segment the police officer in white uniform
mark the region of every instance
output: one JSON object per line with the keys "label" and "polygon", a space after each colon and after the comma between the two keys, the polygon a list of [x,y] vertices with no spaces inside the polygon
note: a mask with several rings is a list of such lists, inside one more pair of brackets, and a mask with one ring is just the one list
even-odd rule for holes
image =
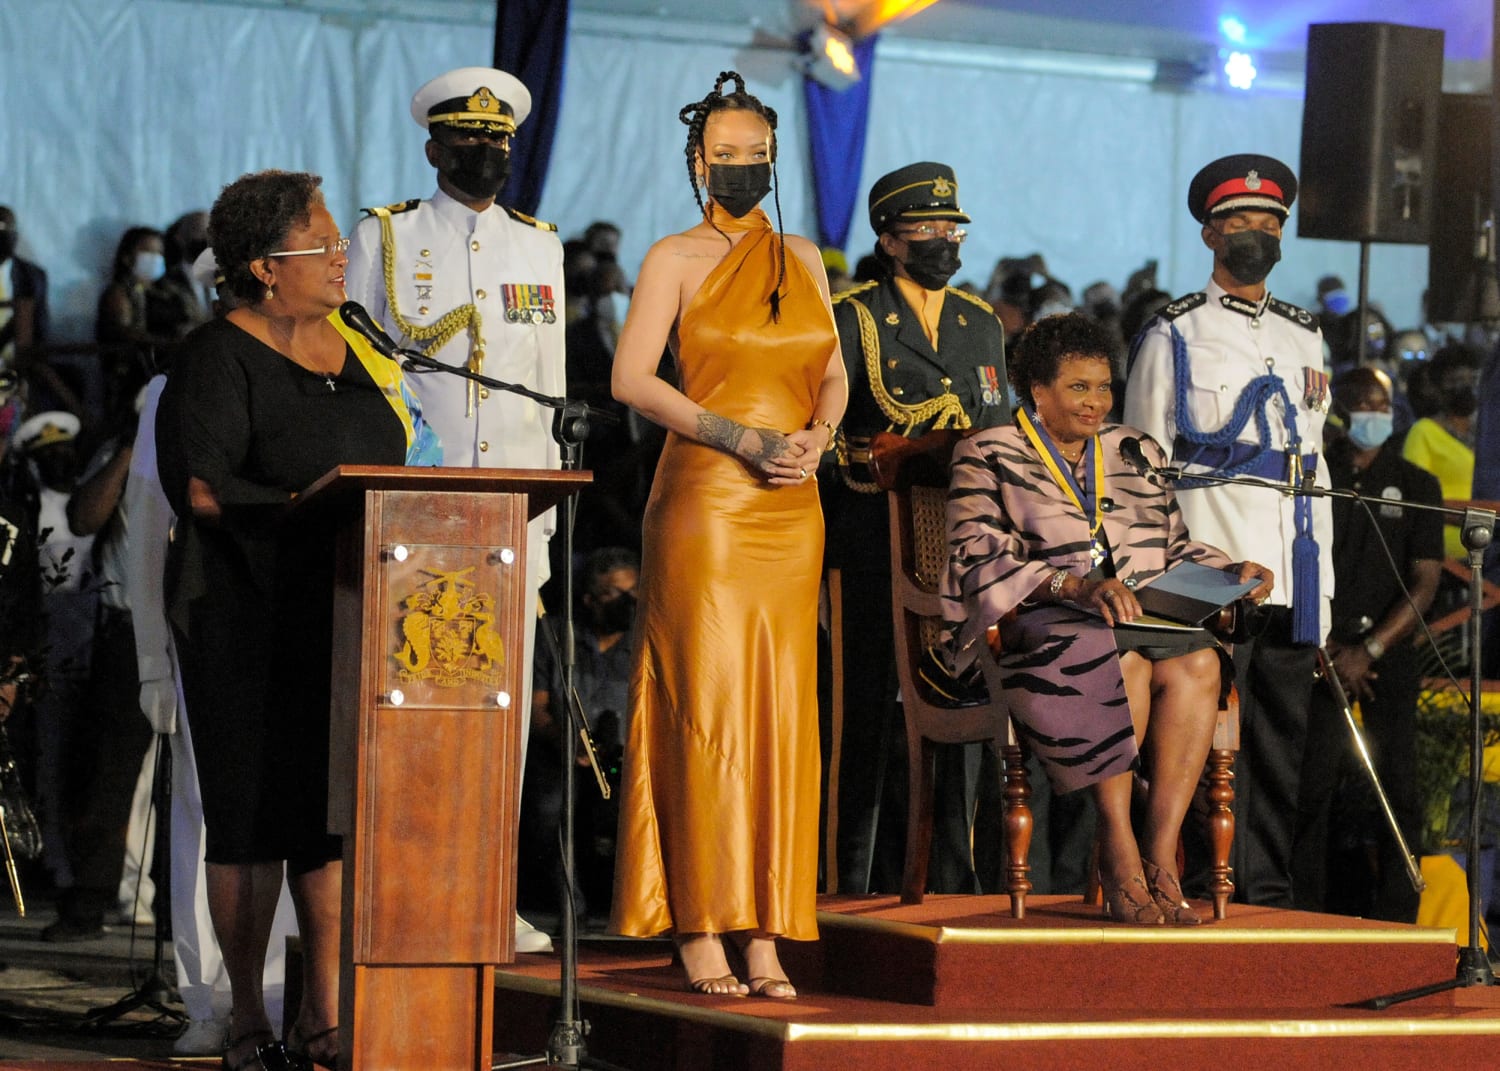
{"label": "police officer in white uniform", "polygon": [[[562,247],[553,227],[494,202],[508,175],[511,136],[530,111],[530,94],[518,79],[497,69],[470,67],[451,71],[423,85],[412,98],[411,115],[429,134],[425,156],[437,170],[437,191],[430,197],[371,210],[352,232],[345,288],[402,346],[421,350],[439,361],[559,397],[565,390]],[[460,377],[431,372],[410,377],[427,418],[440,437],[447,465],[507,468],[559,468],[561,451],[551,434],[553,411],[523,396],[476,386]],[[555,526],[555,510],[533,519],[527,535],[527,606],[536,606],[537,591],[548,575],[548,542]],[[522,711],[529,711],[536,615],[526,616]],[[550,939],[518,917],[517,951],[550,951]],[[522,764],[530,719],[522,717]]]}
{"label": "police officer in white uniform", "polygon": [[[1296,194],[1296,178],[1284,164],[1270,157],[1240,153],[1205,166],[1191,183],[1187,204],[1215,261],[1207,288],[1169,303],[1145,328],[1132,349],[1124,412],[1125,422],[1150,433],[1188,474],[1242,475],[1328,487],[1331,481],[1320,451],[1329,395],[1320,331],[1312,313],[1272,297],[1264,282],[1280,255],[1280,233]],[[1232,855],[1237,899],[1257,904],[1291,907],[1290,857],[1300,771],[1317,647],[1328,633],[1333,586],[1331,513],[1328,500],[1286,496],[1262,488],[1180,483],[1178,501],[1192,537],[1223,548],[1228,555],[1267,562],[1276,574],[1275,592],[1248,627],[1253,634],[1234,646],[1242,744],[1236,761],[1236,833]],[[1188,838],[1191,825],[1185,829],[1191,879],[1196,845]]]}

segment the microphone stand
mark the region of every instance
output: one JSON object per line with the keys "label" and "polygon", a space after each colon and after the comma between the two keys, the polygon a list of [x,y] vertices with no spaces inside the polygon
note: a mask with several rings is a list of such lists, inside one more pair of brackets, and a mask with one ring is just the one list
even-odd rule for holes
{"label": "microphone stand", "polygon": [[[1481,815],[1484,737],[1481,710],[1482,666],[1481,620],[1483,611],[1483,564],[1485,551],[1492,541],[1496,522],[1496,511],[1476,508],[1460,509],[1403,501],[1400,508],[1423,510],[1461,521],[1461,539],[1469,555],[1470,745],[1469,800],[1466,872],[1468,900],[1468,944],[1458,950],[1456,973],[1452,979],[1370,999],[1358,1005],[1380,1011],[1394,1004],[1458,988],[1493,985],[1496,978],[1485,951],[1479,944]],[[1155,466],[1146,461],[1143,471],[1174,481],[1190,480],[1206,483],[1264,487],[1287,496],[1341,498],[1363,504],[1368,511],[1368,499],[1352,491],[1314,486],[1308,473],[1301,484],[1281,483],[1255,477],[1184,473],[1180,468]],[[1125,459],[1140,469],[1139,461]]]}
{"label": "microphone stand", "polygon": [[[579,737],[604,797],[609,798],[608,781],[598,764],[595,749],[574,685],[576,658],[574,611],[573,539],[577,508],[576,495],[570,495],[563,502],[564,521],[563,632],[560,645],[552,634],[549,621],[541,622],[556,654],[559,645],[565,707],[569,712],[568,722],[558,725],[562,803],[560,839],[564,891],[560,914],[562,957],[560,976],[559,1008],[544,1053],[491,1063],[491,1071],[497,1071],[539,1065],[619,1071],[624,1069],[588,1055],[586,1038],[592,1028],[581,1016],[578,994],[578,934],[574,900],[575,862],[575,764],[568,723]],[[588,418],[591,412],[614,420],[614,415],[592,409],[584,403],[563,403],[553,433],[562,448],[564,469],[578,469],[581,458],[581,446],[589,434]],[[558,400],[468,374],[464,376],[550,404]]]}
{"label": "microphone stand", "polygon": [[188,1020],[186,1014],[173,1005],[180,1003],[180,999],[165,973],[165,950],[171,941],[170,904],[171,898],[170,831],[171,755],[164,736],[158,735],[152,739],[156,748],[151,795],[151,817],[155,825],[152,868],[156,875],[156,893],[154,919],[153,960],[148,974],[131,993],[109,1005],[88,1010],[79,1025],[84,1030],[97,1030],[143,1008],[157,1012],[159,1025],[173,1034]]}
{"label": "microphone stand", "polygon": [[[574,867],[575,769],[569,735],[560,724],[560,768],[562,784],[561,849],[567,902],[561,905],[561,959],[559,1008],[544,1053],[491,1063],[491,1071],[497,1071],[539,1065],[619,1071],[625,1070],[589,1056],[585,1039],[591,1029],[579,1011],[577,922],[572,904]],[[557,411],[553,434],[562,449],[564,470],[579,469],[582,443],[588,438],[591,417],[617,423],[616,415],[583,403],[541,393],[521,385],[501,381],[461,367],[446,364],[420,352],[394,347],[388,356],[401,361],[405,370],[450,374],[490,388],[514,393]],[[577,508],[576,495],[569,495],[563,501],[564,575],[564,626],[560,660],[569,722],[582,739],[600,785],[608,783],[597,763],[589,728],[574,694],[573,532]]]}

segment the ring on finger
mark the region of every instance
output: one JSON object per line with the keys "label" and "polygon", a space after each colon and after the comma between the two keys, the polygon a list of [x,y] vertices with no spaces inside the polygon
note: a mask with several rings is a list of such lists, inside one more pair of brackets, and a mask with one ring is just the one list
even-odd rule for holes
{"label": "ring on finger", "polygon": [[804,467],[799,467],[799,474],[800,478],[805,479],[807,478],[807,473]]}

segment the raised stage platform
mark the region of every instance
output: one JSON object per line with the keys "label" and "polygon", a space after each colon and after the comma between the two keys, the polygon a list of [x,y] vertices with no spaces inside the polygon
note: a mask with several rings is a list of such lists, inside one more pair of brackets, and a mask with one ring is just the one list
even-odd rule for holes
{"label": "raised stage platform", "polygon": [[[1010,919],[1006,897],[932,896],[923,905],[903,906],[893,897],[821,899],[819,943],[789,947],[782,958],[801,995],[795,1002],[687,994],[666,942],[587,942],[580,954],[582,1014],[591,1024],[590,1055],[638,1071],[700,1067],[724,1071],[893,1071],[917,1068],[1346,1068],[1487,1067],[1500,1043],[1500,989],[1462,989],[1376,1012],[1355,1006],[1370,998],[1454,977],[1456,948],[1454,932],[1235,905],[1225,921],[1192,928],[1135,928],[1110,923],[1075,897],[1033,897],[1024,923]],[[496,1044],[518,1053],[543,1049],[558,993],[556,964],[529,962],[503,974],[496,1000]]]}

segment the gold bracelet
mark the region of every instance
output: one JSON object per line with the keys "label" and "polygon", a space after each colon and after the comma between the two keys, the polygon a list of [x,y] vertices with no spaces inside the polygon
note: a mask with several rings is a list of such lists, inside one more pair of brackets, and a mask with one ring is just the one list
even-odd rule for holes
{"label": "gold bracelet", "polygon": [[828,429],[829,433],[829,438],[823,452],[828,452],[834,449],[835,440],[837,436],[837,429],[831,422],[818,418],[813,418],[807,426],[808,431],[818,426],[822,426]]}

